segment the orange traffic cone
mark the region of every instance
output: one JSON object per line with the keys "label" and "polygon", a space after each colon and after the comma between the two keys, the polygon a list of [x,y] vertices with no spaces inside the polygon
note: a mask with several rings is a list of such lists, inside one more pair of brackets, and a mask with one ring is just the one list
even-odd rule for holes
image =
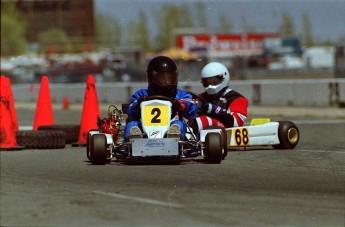
{"label": "orange traffic cone", "polygon": [[31,94],[34,90],[35,89],[34,84],[31,84],[30,87],[29,91],[30,91]]}
{"label": "orange traffic cone", "polygon": [[87,79],[86,91],[85,92],[84,100],[80,130],[78,141],[78,145],[86,145],[86,143],[87,133],[92,129],[98,128],[97,124],[97,120],[100,116],[100,114],[97,95],[94,77],[93,75],[89,75]]}
{"label": "orange traffic cone", "polygon": [[7,85],[9,89],[9,96],[11,112],[13,115],[13,121],[15,125],[14,125],[16,132],[19,130],[18,122],[16,112],[14,103],[14,99],[11,87],[10,80],[9,78],[5,77]]}
{"label": "orange traffic cone", "polygon": [[4,76],[0,76],[0,130],[0,150],[16,150],[24,148],[17,145],[16,138],[16,133],[18,130],[18,123],[14,106],[14,102],[11,87],[9,78]]}
{"label": "orange traffic cone", "polygon": [[69,100],[67,96],[66,95],[63,99],[62,107],[64,110],[68,110],[69,108]]}
{"label": "orange traffic cone", "polygon": [[52,106],[50,92],[48,78],[47,76],[43,76],[41,80],[40,88],[39,93],[34,122],[33,129],[33,130],[37,130],[38,126],[45,125],[52,125],[54,124],[54,120]]}

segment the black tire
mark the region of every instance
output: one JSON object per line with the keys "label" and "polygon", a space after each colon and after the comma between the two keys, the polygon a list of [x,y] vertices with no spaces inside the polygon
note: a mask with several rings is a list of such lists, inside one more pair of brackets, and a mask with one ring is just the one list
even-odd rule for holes
{"label": "black tire", "polygon": [[51,149],[64,148],[65,146],[65,132],[61,131],[48,131],[42,130],[36,131],[31,130],[27,131],[18,131],[16,134],[17,144],[26,148],[39,149]]}
{"label": "black tire", "polygon": [[300,135],[298,127],[292,122],[288,121],[279,121],[278,133],[278,137],[280,142],[281,143],[277,145],[273,145],[274,148],[279,149],[292,149],[298,144]]}
{"label": "black tire", "polygon": [[93,131],[97,131],[97,132],[100,130],[96,129],[91,129],[88,133],[86,139],[86,153],[87,157],[91,162],[90,155],[90,149],[92,149],[90,145],[91,143],[91,137],[90,132]]}
{"label": "black tire", "polygon": [[65,132],[66,136],[66,144],[70,144],[78,141],[80,130],[80,125],[45,125],[41,126],[38,126],[38,130],[48,130],[61,131]]}
{"label": "black tire", "polygon": [[227,135],[225,129],[221,127],[217,126],[211,126],[205,129],[221,129],[222,133],[222,137],[221,135],[223,147],[224,151],[222,155],[222,159],[226,159],[224,158],[226,157],[228,152],[227,151]]}
{"label": "black tire", "polygon": [[222,138],[220,134],[215,132],[211,132],[207,134],[205,140],[205,153],[204,151],[205,158],[208,163],[214,164],[218,164],[221,162],[222,158],[222,151],[223,147],[222,142]]}
{"label": "black tire", "polygon": [[95,165],[105,165],[107,160],[106,157],[107,148],[106,137],[104,134],[94,134],[96,135],[92,135],[91,140],[90,159],[91,163]]}

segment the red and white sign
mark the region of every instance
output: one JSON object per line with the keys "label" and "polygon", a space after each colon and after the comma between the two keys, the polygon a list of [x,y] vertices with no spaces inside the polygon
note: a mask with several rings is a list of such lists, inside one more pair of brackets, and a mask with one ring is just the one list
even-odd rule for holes
{"label": "red and white sign", "polygon": [[258,55],[262,53],[263,49],[262,41],[266,38],[280,37],[279,33],[252,33],[250,34],[208,34],[186,35],[178,35],[176,42],[177,47],[183,48],[187,51],[194,51],[198,52],[201,50],[206,50],[208,55],[238,56]]}

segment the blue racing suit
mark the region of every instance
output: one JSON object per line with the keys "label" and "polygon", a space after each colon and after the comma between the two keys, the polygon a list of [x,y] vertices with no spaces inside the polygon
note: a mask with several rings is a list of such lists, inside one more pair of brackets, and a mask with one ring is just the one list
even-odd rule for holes
{"label": "blue racing suit", "polygon": [[[137,126],[142,129],[140,120],[141,118],[137,100],[138,99],[143,96],[149,96],[158,95],[149,85],[148,89],[141,89],[136,91],[132,96],[130,100],[130,105],[127,112],[129,121],[126,125],[124,134],[126,142],[128,140],[129,134],[131,127]],[[176,94],[175,99],[181,101],[185,104],[185,109],[181,115],[188,120],[193,119],[197,116],[198,109],[197,105],[193,102],[191,94],[183,90],[178,89]],[[182,135],[185,135],[187,130],[186,125],[182,121],[178,119],[176,112],[172,111],[171,120],[172,118],[171,124],[178,124],[180,127]]]}

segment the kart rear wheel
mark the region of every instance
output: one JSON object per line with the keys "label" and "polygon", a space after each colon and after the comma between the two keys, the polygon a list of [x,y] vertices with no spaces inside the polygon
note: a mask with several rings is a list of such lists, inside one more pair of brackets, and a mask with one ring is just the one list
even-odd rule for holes
{"label": "kart rear wheel", "polygon": [[221,134],[220,134],[216,132],[211,132],[207,134],[205,138],[205,149],[204,153],[206,161],[209,163],[214,164],[218,164],[221,162],[223,154],[222,153],[223,147],[222,143],[222,139]]}
{"label": "kart rear wheel", "polygon": [[93,131],[97,131],[97,132],[100,130],[96,129],[91,129],[88,133],[86,139],[86,151],[87,157],[90,161],[91,160],[90,157],[90,149],[92,149],[90,145],[91,145],[91,136],[90,132]]}
{"label": "kart rear wheel", "polygon": [[274,148],[279,149],[292,149],[298,144],[299,140],[299,130],[297,126],[292,122],[288,121],[279,121],[278,133],[278,137],[280,142],[281,143],[277,145],[273,145]]}
{"label": "kart rear wheel", "polygon": [[95,165],[105,165],[107,160],[106,157],[107,151],[107,147],[106,136],[103,134],[95,134],[91,136],[90,157],[90,161]]}
{"label": "kart rear wheel", "polygon": [[205,129],[221,129],[221,135],[223,147],[224,150],[222,154],[222,159],[226,159],[224,158],[226,157],[228,152],[227,151],[227,135],[225,129],[221,127],[217,126],[210,126],[207,128]]}

